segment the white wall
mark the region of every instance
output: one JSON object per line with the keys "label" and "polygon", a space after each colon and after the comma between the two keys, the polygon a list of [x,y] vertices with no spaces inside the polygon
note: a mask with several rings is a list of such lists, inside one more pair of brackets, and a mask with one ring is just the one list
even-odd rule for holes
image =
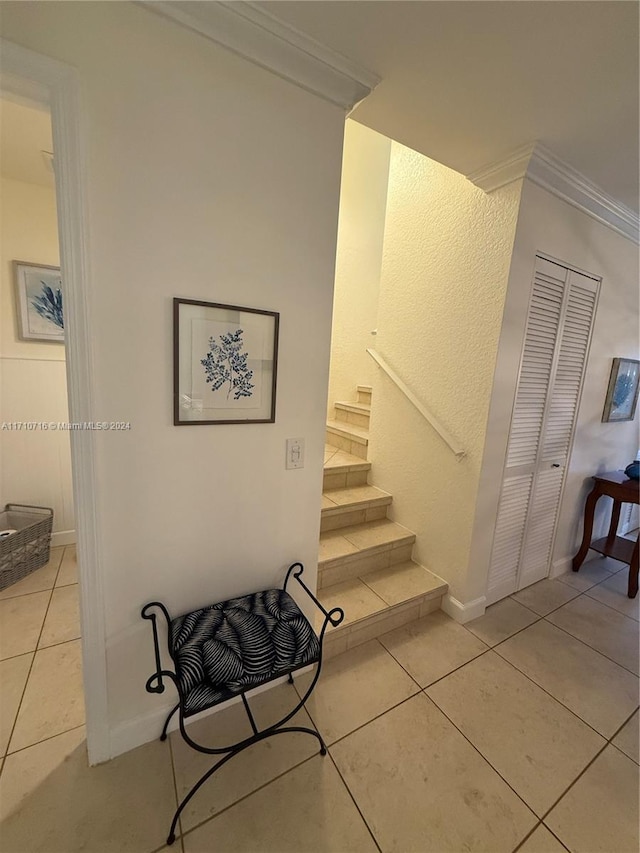
{"label": "white wall", "polygon": [[[101,534],[101,564],[104,577],[111,754],[157,736],[160,703],[170,706],[172,698],[146,695],[143,684],[153,668],[150,628],[140,618],[140,607],[150,599],[163,599],[176,614],[205,603],[280,583],[291,560],[305,562],[310,586],[315,584],[336,234],[344,115],[342,111],[138,6],[127,3],[52,3],[5,3],[2,24],[6,38],[77,67],[82,88],[88,139],[87,174],[91,263],[88,298],[92,318],[95,419],[131,421],[131,431],[99,434],[97,444],[97,504]],[[174,427],[172,423],[172,339],[171,300],[174,295],[279,311],[281,315],[276,424]],[[306,437],[305,469],[285,471],[285,438]]]}
{"label": "white wall", "polygon": [[488,196],[457,173],[394,142],[391,155],[378,319],[377,350],[426,407],[442,422],[468,454],[460,463],[429,425],[381,371],[375,372],[371,427],[370,458],[373,463],[372,482],[393,494],[392,517],[416,533],[415,559],[449,582],[451,594],[459,600],[466,591],[471,538],[491,387],[517,216],[521,184],[514,184]]}
{"label": "white wall", "polygon": [[346,120],[339,215],[328,406],[331,418],[333,402],[355,400],[355,385],[372,383],[375,374],[375,366],[365,349],[376,344],[371,332],[377,327],[377,318],[391,140],[351,120]]}
{"label": "white wall", "polygon": [[[59,257],[55,193],[53,188],[2,177],[0,188],[0,422],[66,422],[68,418],[67,392],[65,368],[65,348],[63,344],[20,340],[12,261],[20,260],[38,264],[59,265]],[[48,506],[54,509],[53,544],[68,544],[75,539],[69,433],[49,431],[2,431],[0,435],[1,456],[0,473],[0,503],[17,502]]]}
{"label": "white wall", "polygon": [[[636,457],[639,442],[637,413],[634,422],[602,424],[601,420],[613,357],[638,358],[639,299],[638,249],[636,245],[572,206],[526,180],[523,190],[494,386],[474,535],[472,571],[469,582],[469,596],[481,595],[486,587],[493,527],[496,514],[530,291],[536,252],[540,251],[603,278],[572,454],[570,459],[560,513],[552,563],[552,575],[567,570],[581,540],[584,501],[592,486],[591,475],[623,468]],[[598,504],[596,530],[601,531],[608,525],[610,501],[603,499]]]}

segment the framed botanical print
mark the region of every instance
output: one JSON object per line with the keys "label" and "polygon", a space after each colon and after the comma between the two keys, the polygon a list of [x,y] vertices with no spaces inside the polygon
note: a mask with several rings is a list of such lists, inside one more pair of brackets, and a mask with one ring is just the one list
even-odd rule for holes
{"label": "framed botanical print", "polygon": [[16,290],[16,297],[19,335],[24,340],[44,341],[64,343],[64,322],[62,284],[60,267],[36,264],[19,261],[13,261]]}
{"label": "framed botanical print", "polygon": [[173,305],[174,363],[174,425],[272,423],[275,419],[279,314],[271,311],[185,299],[174,298]]}

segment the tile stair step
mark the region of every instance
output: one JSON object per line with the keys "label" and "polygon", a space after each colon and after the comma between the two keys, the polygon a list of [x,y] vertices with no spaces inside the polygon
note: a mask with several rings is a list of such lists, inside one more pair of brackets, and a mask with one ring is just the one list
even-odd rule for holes
{"label": "tile stair step", "polygon": [[392,495],[375,487],[364,484],[348,488],[339,488],[326,490],[322,495],[321,525],[321,532],[349,527],[358,524],[386,518],[387,508],[392,502]]}
{"label": "tile stair step", "polygon": [[362,403],[334,402],[335,414],[335,418],[339,423],[351,425],[368,430],[370,425],[370,416],[371,412],[370,407]]}
{"label": "tile stair step", "polygon": [[372,387],[367,385],[357,385],[357,391],[358,401],[361,402],[371,404],[372,396]]}
{"label": "tile stair step", "polygon": [[327,433],[344,437],[353,442],[364,445],[368,445],[369,433],[367,429],[343,422],[335,420],[327,420]]}
{"label": "tile stair step", "polygon": [[327,423],[326,436],[326,443],[350,454],[366,459],[368,451],[368,430],[364,427],[353,424],[335,420],[329,420]]}
{"label": "tile stair step", "polygon": [[355,414],[370,415],[371,411],[371,405],[359,402],[335,402],[334,407],[338,410],[354,413]]}
{"label": "tile stair step", "polygon": [[365,509],[376,506],[388,506],[392,501],[392,496],[388,493],[371,485],[364,485],[351,488],[338,488],[323,491],[323,498],[322,517],[345,513],[357,508]]}
{"label": "tile stair step", "polygon": [[409,559],[416,538],[413,532],[385,518],[356,525],[320,532],[320,550],[318,566],[318,589],[324,588],[347,580],[372,570],[385,568]]}
{"label": "tile stair step", "polygon": [[371,468],[371,463],[362,458],[350,454],[329,445],[325,445],[325,459],[323,473],[323,491],[344,487],[351,487],[359,485],[366,485],[368,474]]}
{"label": "tile stair step", "polygon": [[337,559],[355,554],[370,554],[377,553],[402,544],[413,544],[415,540],[415,533],[404,527],[388,519],[375,522],[355,525],[342,529],[339,534],[332,531],[320,536],[320,566]]}
{"label": "tile stair step", "polygon": [[328,490],[336,488],[347,487],[351,488],[356,486],[367,485],[368,468],[363,470],[357,470],[349,472],[342,472],[338,471],[334,473],[325,471],[323,478],[323,490]]}
{"label": "tile stair step", "polygon": [[[325,641],[327,655],[337,654],[421,617],[440,608],[442,598],[449,588],[446,582],[415,562],[408,560],[399,565],[368,573],[318,592],[318,598],[327,610],[339,606],[345,611],[345,618],[342,624],[336,628],[328,628]],[[321,614],[316,623],[316,629],[319,629],[322,619]]]}
{"label": "tile stair step", "polygon": [[361,458],[340,450],[328,444],[325,444],[325,452],[324,469],[325,473],[332,471],[343,472],[361,470],[369,471],[371,467],[371,463]]}
{"label": "tile stair step", "polygon": [[366,484],[362,484],[347,488],[330,489],[322,494],[321,527],[322,532],[348,527],[358,524],[385,519],[387,514],[387,509],[392,501],[392,496],[387,493]]}

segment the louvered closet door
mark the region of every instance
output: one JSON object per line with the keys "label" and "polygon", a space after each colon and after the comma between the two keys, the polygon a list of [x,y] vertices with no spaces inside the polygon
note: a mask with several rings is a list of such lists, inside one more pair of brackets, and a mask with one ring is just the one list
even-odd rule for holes
{"label": "louvered closet door", "polygon": [[519,378],[510,431],[505,469],[495,531],[487,597],[490,603],[547,576],[549,567],[566,465],[570,450],[595,311],[599,281],[538,256],[536,265]]}

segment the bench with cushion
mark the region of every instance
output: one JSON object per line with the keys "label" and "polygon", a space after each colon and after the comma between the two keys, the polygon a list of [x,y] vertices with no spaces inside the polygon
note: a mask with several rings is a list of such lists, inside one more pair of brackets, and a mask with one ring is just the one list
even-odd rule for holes
{"label": "bench with cushion", "polygon": [[[173,682],[178,694],[178,702],[169,714],[163,727],[160,739],[165,741],[170,720],[177,711],[181,735],[191,747],[203,753],[224,755],[196,783],[179,804],[172,821],[167,843],[172,844],[175,839],[175,830],[180,813],[202,785],[228,760],[251,745],[270,736],[290,732],[305,732],[318,739],[321,754],[326,754],[326,746],[317,730],[298,726],[284,726],[304,704],[314,688],[320,673],[324,633],[329,625],[338,626],[345,616],[340,607],[327,611],[302,581],[303,565],[295,562],[289,569],[282,589],[271,589],[212,604],[172,619],[163,603],[153,601],[143,607],[141,616],[152,621],[156,666],[156,672],[147,680],[146,690],[153,693],[163,693],[165,677]],[[253,732],[252,736],[223,748],[212,748],[196,743],[187,732],[185,720],[228,700],[240,695]],[[285,676],[293,684],[293,672],[317,664],[312,681],[305,694],[280,721],[262,730],[257,727],[246,696],[248,691]],[[323,613],[324,619],[318,635],[287,589],[292,576]],[[167,625],[168,652],[173,664],[173,671],[162,667],[156,614],[158,610],[164,615]]]}

